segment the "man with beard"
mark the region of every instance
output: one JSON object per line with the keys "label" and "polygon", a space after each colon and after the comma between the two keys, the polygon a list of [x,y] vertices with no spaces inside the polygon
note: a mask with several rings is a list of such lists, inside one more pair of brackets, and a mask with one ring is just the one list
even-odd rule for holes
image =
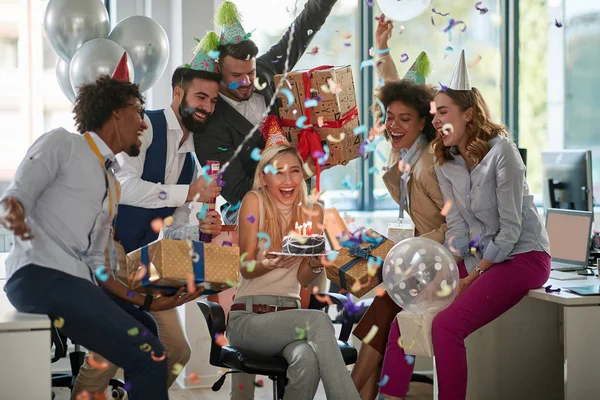
{"label": "man with beard", "polygon": [[[137,85],[103,76],[94,83],[81,85],[74,107],[76,126],[81,135],[72,134],[63,129],[56,129],[43,135],[31,146],[17,170],[15,178],[0,200],[0,223],[15,234],[15,245],[6,261],[7,273],[6,293],[13,306],[21,312],[46,314],[62,332],[74,342],[102,355],[123,369],[131,386],[129,399],[167,399],[167,362],[154,360],[139,348],[144,345],[151,346],[157,357],[163,356],[164,349],[154,332],[152,319],[132,304],[143,306],[143,295],[127,296],[127,287],[112,277],[104,265],[106,248],[119,201],[119,185],[114,173],[120,168],[114,155],[125,151],[131,158],[139,154],[140,138],[148,127],[141,114],[144,101]],[[193,295],[158,298],[154,305],[158,309],[171,308],[198,297]],[[136,315],[126,311],[117,304],[115,298],[130,305]],[[128,329],[136,329],[147,334],[135,336],[128,335]]]}
{"label": "man with beard", "polygon": [[[232,2],[224,2],[217,11],[216,22],[221,27],[218,68],[222,76],[219,97],[214,114],[205,126],[194,135],[196,154],[201,164],[205,165],[207,160],[218,160],[222,165],[231,158],[234,152],[254,125],[261,122],[261,116],[266,110],[275,90],[273,79],[274,75],[283,73],[287,61],[291,71],[326,20],[337,0],[309,0],[294,22],[295,28],[289,59],[286,58],[290,30],[273,46],[264,54],[257,58],[258,49],[240,23],[241,18]],[[245,145],[241,153],[231,163],[223,175],[224,186],[221,194],[231,206],[223,216],[225,223],[236,224],[238,204],[252,186],[257,162],[252,156],[253,148],[264,149],[265,142],[258,130]],[[260,85],[267,85],[261,90],[254,90],[254,81],[257,77]],[[276,106],[269,111],[270,115],[276,113]],[[307,162],[311,163],[310,156]]]}
{"label": "man with beard", "polygon": [[[116,155],[122,168],[116,175],[121,185],[121,197],[116,225],[113,248],[108,251],[112,257],[110,264],[115,268],[120,279],[127,281],[126,254],[157,239],[159,234],[151,224],[153,220],[173,217],[173,223],[163,231],[165,238],[199,241],[199,232],[215,235],[221,231],[221,220],[217,211],[207,212],[199,224],[189,224],[190,207],[188,203],[192,201],[206,202],[220,194],[215,178],[209,183],[199,174],[193,154],[194,148],[192,132],[202,126],[213,111],[218,95],[219,75],[213,60],[199,49],[190,66],[176,68],[172,78],[173,95],[171,105],[166,110],[145,111],[145,119],[148,129],[141,138],[139,156],[134,158],[124,153]],[[152,305],[154,300],[152,295],[147,295],[142,309],[149,311],[158,326],[159,338],[166,351],[169,373],[167,379],[167,387],[171,386],[181,369],[176,364],[183,366],[189,361],[191,350],[181,325],[176,309],[155,309]],[[102,370],[93,367],[87,358],[77,377],[72,393],[73,400],[83,390],[103,393],[117,369],[114,365]]]}

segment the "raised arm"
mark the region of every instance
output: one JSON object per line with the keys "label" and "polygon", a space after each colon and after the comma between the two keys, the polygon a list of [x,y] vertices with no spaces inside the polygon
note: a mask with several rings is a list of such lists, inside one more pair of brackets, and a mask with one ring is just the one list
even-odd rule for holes
{"label": "raised arm", "polygon": [[[309,0],[305,5],[303,11],[294,19],[295,29],[289,59],[289,70],[292,70],[303,54],[315,35],[321,28],[325,22],[337,0]],[[270,70],[274,74],[282,74],[286,60],[286,54],[290,31],[289,27],[283,37],[264,54],[259,57],[257,61]]]}
{"label": "raised arm", "polygon": [[399,80],[400,77],[395,64],[389,52],[389,47],[388,43],[393,31],[393,20],[386,20],[383,13],[378,20],[378,25],[375,34],[375,41],[376,65],[379,76],[385,81]]}

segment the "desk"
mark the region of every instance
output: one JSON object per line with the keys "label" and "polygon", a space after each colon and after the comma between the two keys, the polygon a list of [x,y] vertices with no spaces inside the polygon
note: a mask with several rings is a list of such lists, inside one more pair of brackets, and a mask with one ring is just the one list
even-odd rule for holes
{"label": "desk", "polygon": [[0,399],[14,399],[49,400],[51,396],[50,321],[46,315],[28,314],[17,312],[8,300],[4,291],[5,280],[0,280]]}
{"label": "desk", "polygon": [[[496,320],[472,334],[466,341],[469,368],[468,399],[483,399],[490,400],[501,399],[588,400],[600,398],[600,296],[583,297],[563,290],[559,293],[548,293],[542,288],[532,291],[515,307]],[[600,279],[586,276],[586,280],[561,281],[550,279],[545,285],[551,284],[553,288],[575,286],[600,285]]]}

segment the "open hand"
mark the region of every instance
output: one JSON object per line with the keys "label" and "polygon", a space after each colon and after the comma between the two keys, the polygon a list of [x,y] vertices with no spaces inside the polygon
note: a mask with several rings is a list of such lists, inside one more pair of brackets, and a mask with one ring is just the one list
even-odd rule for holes
{"label": "open hand", "polygon": [[25,214],[24,209],[20,202],[15,197],[9,197],[0,204],[0,223],[8,230],[14,233],[19,238],[22,240],[29,240],[34,237],[31,230],[25,222]]}
{"label": "open hand", "polygon": [[285,268],[291,268],[294,264],[293,262],[296,257],[288,256],[272,255],[265,251],[264,255],[265,257],[261,262],[264,267],[268,269]]}
{"label": "open hand", "polygon": [[183,294],[185,287],[180,288],[174,295],[168,296],[161,296],[154,299],[151,306],[151,311],[162,311],[171,309],[179,306],[195,299],[199,297],[203,293],[204,289],[201,285],[196,287],[195,292],[191,293],[187,293]]}
{"label": "open hand", "polygon": [[222,230],[222,222],[220,214],[215,210],[207,211],[203,219],[199,219],[199,228],[200,232],[214,236],[216,236],[220,234]]}
{"label": "open hand", "polygon": [[457,290],[456,298],[455,299],[459,297],[474,281],[475,279],[471,276],[467,276],[467,277],[460,279],[459,282]]}

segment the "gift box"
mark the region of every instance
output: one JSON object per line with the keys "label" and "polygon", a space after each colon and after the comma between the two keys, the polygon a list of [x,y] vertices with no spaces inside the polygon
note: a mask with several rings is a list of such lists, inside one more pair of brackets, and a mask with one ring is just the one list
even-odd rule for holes
{"label": "gift box", "polygon": [[[353,244],[348,247],[343,247],[339,250],[339,254],[336,259],[331,262],[333,265],[326,266],[326,271],[328,279],[337,284],[354,295],[360,298],[383,281],[381,264],[395,243],[371,229],[359,235],[361,244]],[[343,239],[339,241],[342,246],[347,246],[349,241]],[[372,264],[370,268],[369,263]]]}
{"label": "gift box", "polygon": [[[292,145],[300,150],[302,146],[309,147],[310,155],[315,151],[322,151],[324,145],[329,146],[329,158],[322,166],[326,168],[336,165],[344,165],[353,159],[360,157],[359,151],[362,141],[362,136],[354,134],[353,130],[360,125],[358,117],[358,112],[352,71],[350,66],[337,67],[329,66],[322,66],[308,70],[293,71],[288,74],[288,80],[283,87],[289,89],[294,97],[294,103],[290,104],[287,97],[284,93],[278,93],[277,106],[281,125]],[[297,128],[296,121],[301,115],[307,118],[305,122],[306,128]],[[317,100],[316,106],[305,107],[305,100]],[[273,80],[277,86],[284,75],[276,75]],[[339,141],[341,133],[345,134],[344,139]],[[320,149],[314,148],[320,142]]]}
{"label": "gift box", "polygon": [[422,314],[417,314],[405,311],[402,311],[397,314],[397,322],[399,326],[401,337],[401,341],[405,354],[420,356],[432,357],[434,353],[432,341],[432,322],[438,312],[429,312]]}
{"label": "gift box", "polygon": [[[197,242],[164,239],[160,239],[132,252],[127,255],[127,266],[130,287],[136,291],[144,293],[163,294],[169,294],[186,285],[189,273],[193,272],[196,284],[203,284],[205,294],[217,293],[236,285],[239,280],[239,247],[233,246],[226,246]],[[141,279],[136,280],[132,279],[141,265],[146,266],[147,271]]]}

